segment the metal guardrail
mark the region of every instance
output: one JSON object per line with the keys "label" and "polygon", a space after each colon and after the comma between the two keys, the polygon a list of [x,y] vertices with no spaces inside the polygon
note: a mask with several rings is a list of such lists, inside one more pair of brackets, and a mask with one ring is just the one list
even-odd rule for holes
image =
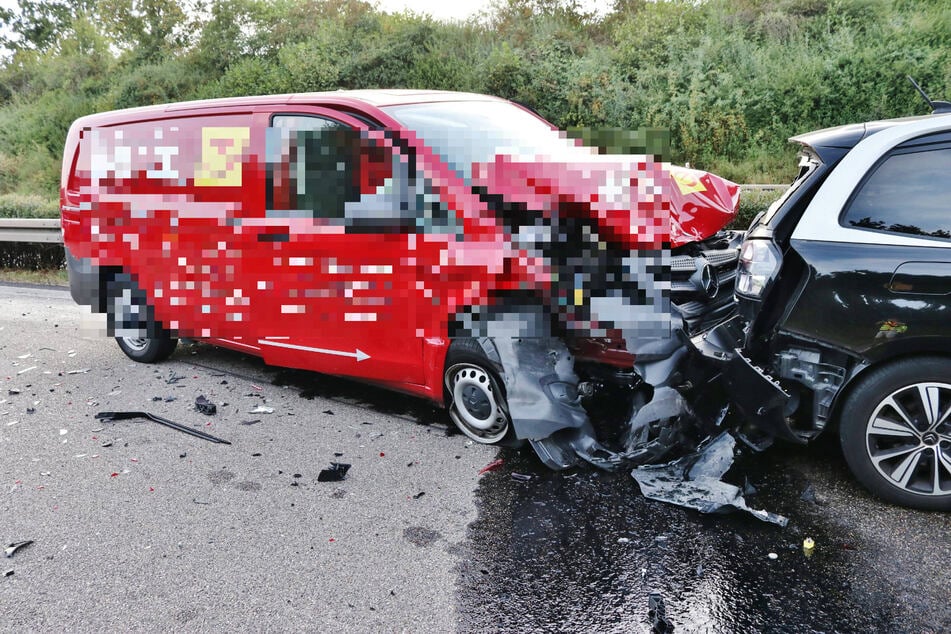
{"label": "metal guardrail", "polygon": [[45,219],[0,218],[0,242],[31,243],[47,243],[62,244],[63,241],[59,218]]}
{"label": "metal guardrail", "polygon": [[[44,219],[0,218],[0,242],[27,243],[39,243],[62,244],[63,240],[60,225],[60,220],[56,218]],[[781,192],[788,188],[788,185],[751,184],[740,186],[742,191],[748,191]]]}

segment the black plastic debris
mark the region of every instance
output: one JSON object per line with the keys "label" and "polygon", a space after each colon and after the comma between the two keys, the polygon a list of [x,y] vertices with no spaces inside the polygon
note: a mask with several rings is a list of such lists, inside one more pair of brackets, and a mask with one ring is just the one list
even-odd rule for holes
{"label": "black plastic debris", "polygon": [[10,544],[5,548],[4,553],[7,558],[12,558],[15,553],[22,548],[24,548],[34,543],[32,540],[24,540],[26,541],[15,542]]}
{"label": "black plastic debris", "polygon": [[422,491],[418,493],[412,496],[412,497],[414,500],[418,500],[419,499],[425,495],[425,492]]}
{"label": "black plastic debris", "polygon": [[14,575],[14,571],[13,569],[10,569],[5,571],[4,570],[3,577],[9,577]]}
{"label": "black plastic debris", "polygon": [[800,499],[805,502],[812,504],[819,504],[812,484],[808,484],[800,495]]}
{"label": "black plastic debris", "polygon": [[666,609],[663,597],[658,592],[653,592],[649,594],[648,603],[648,617],[651,623],[651,630],[652,634],[666,634],[673,632],[674,628],[672,624],[666,617]]}
{"label": "black plastic debris", "polygon": [[208,400],[204,395],[201,395],[196,398],[195,404],[195,408],[198,412],[209,416],[216,414],[217,408],[215,404]]}
{"label": "black plastic debris", "polygon": [[332,482],[344,480],[351,465],[346,463],[331,462],[330,467],[322,470],[319,474],[317,480],[319,482]]}
{"label": "black plastic debris", "polygon": [[108,422],[120,420],[126,420],[138,418],[144,418],[182,432],[214,443],[231,445],[230,442],[199,430],[188,427],[156,415],[146,412],[131,411],[129,412],[98,412],[94,418]]}
{"label": "black plastic debris", "polygon": [[728,432],[724,432],[694,453],[663,465],[640,466],[632,471],[632,475],[639,485],[642,493],[647,498],[666,502],[707,513],[724,513],[733,510],[743,510],[763,521],[786,527],[789,518],[762,510],[753,509],[748,506],[739,487],[720,481],[733,464],[736,441]]}

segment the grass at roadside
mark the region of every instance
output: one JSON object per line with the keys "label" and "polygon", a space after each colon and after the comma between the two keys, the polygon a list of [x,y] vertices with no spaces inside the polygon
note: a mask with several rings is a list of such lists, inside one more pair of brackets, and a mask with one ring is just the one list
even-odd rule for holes
{"label": "grass at roadside", "polygon": [[67,271],[62,269],[52,270],[44,270],[32,271],[4,268],[0,268],[0,281],[4,282],[25,283],[55,286],[69,286]]}

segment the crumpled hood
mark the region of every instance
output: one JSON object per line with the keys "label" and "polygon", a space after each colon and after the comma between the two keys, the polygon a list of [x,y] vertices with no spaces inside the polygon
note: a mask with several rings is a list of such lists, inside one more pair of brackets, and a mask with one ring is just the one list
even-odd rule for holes
{"label": "crumpled hood", "polygon": [[524,205],[527,209],[549,214],[556,210],[561,213],[588,214],[597,219],[602,237],[627,249],[661,249],[667,244],[675,247],[707,238],[726,226],[736,214],[739,198],[739,185],[707,172],[657,162],[646,156],[593,155],[581,161],[526,161],[499,154],[492,162],[473,164],[472,185],[513,204]]}

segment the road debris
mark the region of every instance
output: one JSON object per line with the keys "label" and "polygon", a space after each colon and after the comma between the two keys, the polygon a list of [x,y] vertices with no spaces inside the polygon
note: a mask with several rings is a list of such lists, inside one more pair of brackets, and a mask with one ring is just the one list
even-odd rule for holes
{"label": "road debris", "polygon": [[413,495],[412,498],[415,500],[417,500],[424,496],[425,496],[425,492],[422,491],[418,493]]}
{"label": "road debris", "polygon": [[249,411],[249,413],[262,414],[271,414],[275,412],[274,408],[261,405],[259,405]]}
{"label": "road debris", "polygon": [[648,599],[648,617],[651,623],[651,630],[652,634],[666,634],[673,632],[674,628],[670,621],[666,618],[666,609],[663,597],[659,592],[650,592]]}
{"label": "road debris", "polygon": [[182,432],[214,443],[231,445],[229,441],[220,438],[169,420],[147,412],[130,411],[128,412],[100,412],[95,415],[95,418],[106,422],[111,422],[119,420],[126,420],[138,418],[144,418]]}
{"label": "road debris", "polygon": [[81,368],[83,369],[71,370],[66,372],[66,374],[70,375],[81,374],[85,374],[90,372],[92,368]]}
{"label": "road debris", "polygon": [[4,570],[3,577],[9,577],[14,575],[14,571],[13,569],[10,569],[5,571]]}
{"label": "road debris", "polygon": [[217,413],[217,406],[206,398],[203,394],[196,398],[195,404],[195,408],[198,412],[209,416]]}
{"label": "road debris", "polygon": [[529,474],[525,474],[514,472],[510,474],[512,479],[518,481],[529,481],[533,480],[535,476]]}
{"label": "road debris", "polygon": [[322,470],[319,474],[317,480],[319,482],[331,482],[344,480],[352,464],[344,463],[331,462],[330,467]]}
{"label": "road debris", "polygon": [[34,543],[33,540],[23,540],[25,541],[15,542],[10,544],[5,548],[4,553],[7,558],[12,558],[15,553],[22,548],[24,548]]}
{"label": "road debris", "polygon": [[483,468],[479,470],[478,475],[482,475],[489,472],[495,471],[501,468],[504,464],[504,459],[498,459],[483,467]]}
{"label": "road debris", "polygon": [[812,556],[815,551],[815,541],[810,537],[806,537],[803,541],[802,547],[803,553],[807,558]]}
{"label": "road debris", "polygon": [[732,465],[736,441],[727,431],[719,435],[696,452],[662,465],[641,466],[632,471],[632,476],[639,484],[642,494],[647,498],[666,502],[697,510],[703,513],[721,513],[733,510],[743,510],[763,521],[786,527],[789,518],[762,510],[753,509],[748,506],[739,487],[720,481]]}

